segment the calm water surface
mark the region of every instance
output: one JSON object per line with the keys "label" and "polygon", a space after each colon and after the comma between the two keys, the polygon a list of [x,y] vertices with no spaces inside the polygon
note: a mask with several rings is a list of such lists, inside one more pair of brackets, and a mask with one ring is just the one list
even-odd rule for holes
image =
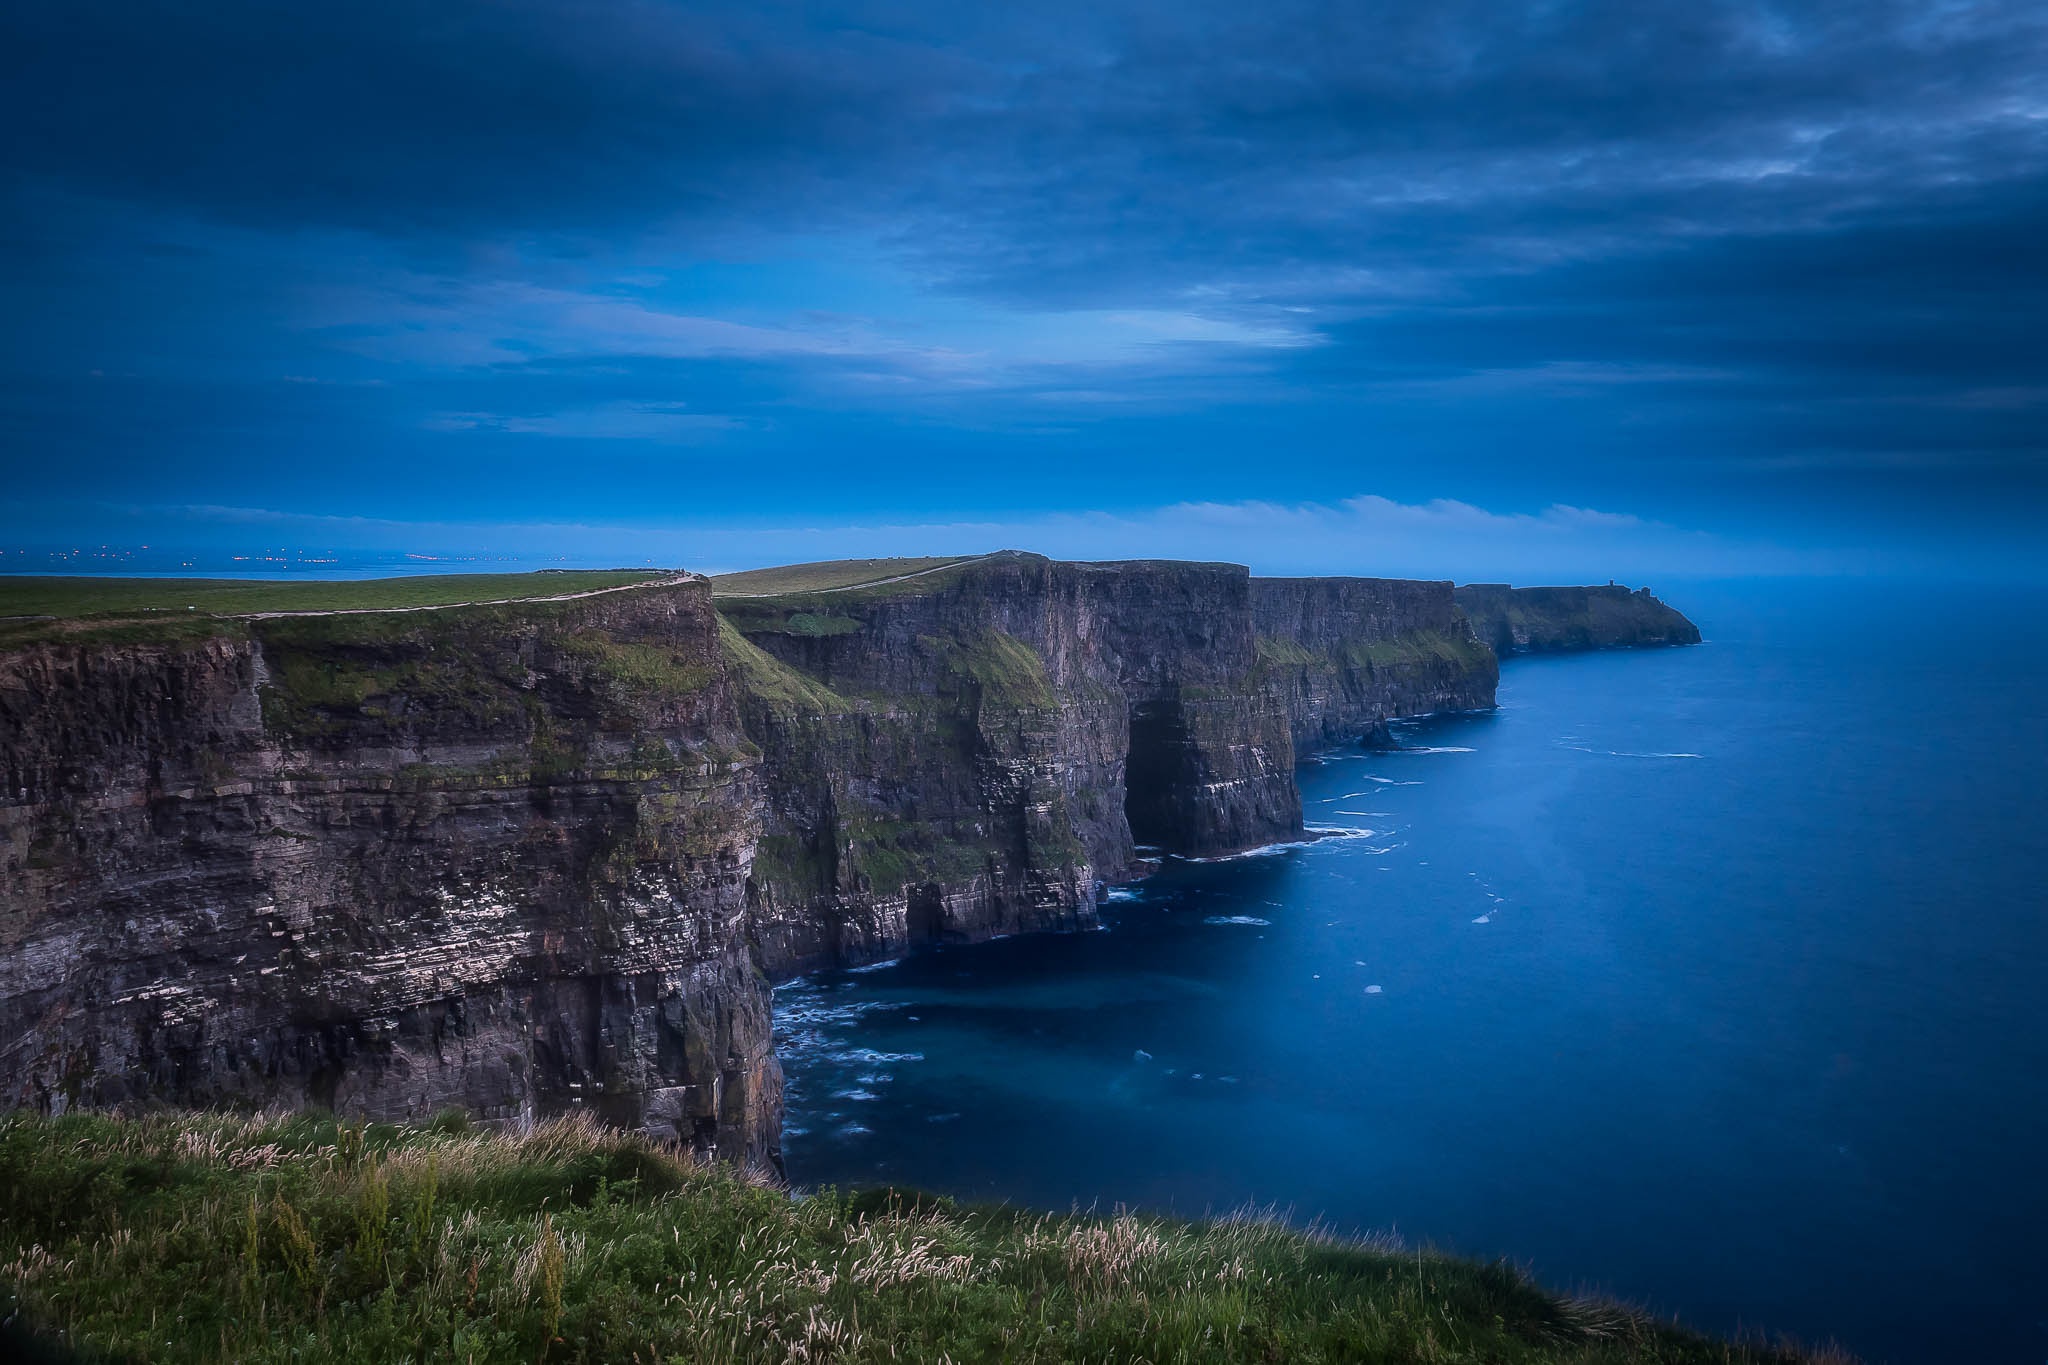
{"label": "calm water surface", "polygon": [[1499,712],[1411,726],[1407,754],[1335,754],[1301,772],[1308,819],[1352,836],[1225,863],[1175,863],[1106,906],[1107,931],[923,951],[900,963],[781,987],[777,1017],[790,1084],[788,1169],[800,1184],[894,1182],[1042,1206],[1119,1202],[1196,1213],[1258,1202],[1473,1254],[1513,1256],[1556,1285],[1598,1287],[1714,1330],[1763,1329],[1840,1340],[1875,1361],[2048,1360],[2048,829],[2039,785],[2047,752],[2048,596],[2036,591],[1809,585],[1671,590],[1709,637],[1703,647],[1512,662],[1504,671]]}

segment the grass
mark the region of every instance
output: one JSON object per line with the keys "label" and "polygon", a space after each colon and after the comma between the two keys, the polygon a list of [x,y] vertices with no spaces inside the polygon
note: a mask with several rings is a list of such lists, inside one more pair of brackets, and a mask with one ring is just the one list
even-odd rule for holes
{"label": "grass", "polygon": [[718,618],[719,643],[734,682],[742,695],[779,714],[831,715],[849,710],[850,703],[810,676],[792,668],[749,641],[734,623],[722,614]]}
{"label": "grass", "polygon": [[1269,667],[1286,668],[1339,666],[1377,671],[1435,663],[1453,664],[1465,668],[1482,668],[1487,660],[1487,648],[1476,640],[1440,631],[1415,631],[1380,640],[1343,643],[1328,651],[1314,651],[1285,638],[1261,636],[1256,642],[1260,661]]}
{"label": "grass", "polygon": [[1028,645],[1002,631],[991,629],[963,639],[920,638],[920,643],[944,659],[946,666],[954,673],[974,679],[985,701],[1013,709],[1052,709],[1059,704],[1040,655]]}
{"label": "grass", "polygon": [[519,1134],[476,1134],[455,1114],[424,1127],[343,1124],[321,1116],[74,1115],[53,1119],[16,1114],[0,1120],[0,1287],[28,1325],[88,1355],[159,1361],[381,1362],[1128,1361],[1715,1363],[1793,1361],[1794,1354],[1715,1342],[1609,1304],[1550,1294],[1513,1268],[1295,1230],[1258,1217],[1196,1223],[1132,1215],[1043,1215],[884,1192],[797,1197],[571,1117]]}
{"label": "grass", "polygon": [[910,557],[838,560],[766,568],[715,576],[711,579],[715,596],[773,595],[833,590],[863,586],[889,579],[943,568],[972,557],[956,556],[948,557]]}
{"label": "grass", "polygon": [[275,611],[383,610],[550,597],[630,585],[668,576],[657,571],[607,570],[503,574],[441,574],[353,580],[258,580],[84,577],[80,576],[0,576],[0,617],[117,618],[192,611],[200,615],[222,616]]}

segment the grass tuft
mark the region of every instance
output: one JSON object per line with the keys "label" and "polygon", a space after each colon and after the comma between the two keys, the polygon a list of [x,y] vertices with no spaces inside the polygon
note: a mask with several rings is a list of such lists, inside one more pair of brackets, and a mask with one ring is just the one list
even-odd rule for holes
{"label": "grass tuft", "polygon": [[1166,1361],[1696,1362],[1700,1365],[1799,1360],[1792,1351],[1715,1342],[1621,1308],[1550,1295],[1517,1270],[1290,1228],[1265,1215],[1194,1223],[1119,1211],[1108,1218],[962,1206],[947,1198],[888,1191],[791,1197],[739,1172],[700,1166],[674,1152],[574,1115],[519,1132],[480,1132],[452,1112],[416,1128],[293,1114],[230,1116],[162,1113],[126,1119],[94,1114],[0,1117],[0,1294],[0,1318],[18,1316],[49,1339],[96,1354],[157,1361],[354,1362],[448,1359],[475,1362]]}

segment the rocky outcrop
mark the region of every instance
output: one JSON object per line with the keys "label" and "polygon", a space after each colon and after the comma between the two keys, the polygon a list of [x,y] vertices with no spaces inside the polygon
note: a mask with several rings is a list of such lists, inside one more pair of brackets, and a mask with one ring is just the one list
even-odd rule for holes
{"label": "rocky outcrop", "polygon": [[1301,829],[1290,734],[1260,675],[1247,572],[1239,566],[1148,562],[1075,565],[1012,552],[876,589],[722,600],[722,609],[751,657],[741,709],[765,758],[768,798],[759,874],[758,941],[773,974],[885,955],[919,940],[960,939],[1093,922],[1098,885],[1134,872],[1140,843],[1187,855],[1231,852],[1288,837]]}
{"label": "rocky outcrop", "polygon": [[159,1098],[186,1103],[325,1103],[353,1113],[420,1118],[449,1103],[501,1121],[580,1107],[735,1161],[774,1161],[781,1108],[768,981],[822,965],[872,961],[916,943],[1092,924],[1102,883],[1138,874],[1153,853],[1224,854],[1299,834],[1298,751],[1364,735],[1392,716],[1490,704],[1496,668],[1440,585],[1368,580],[1252,580],[1242,566],[1153,562],[1074,564],[1008,552],[865,588],[717,600],[706,580],[683,578],[581,598],[418,611],[193,621],[45,632],[0,654],[0,1104],[51,1109]]}
{"label": "rocky outcrop", "polygon": [[1517,654],[1700,643],[1701,635],[1694,623],[1643,588],[1633,590],[1613,584],[1604,586],[1515,588],[1502,584],[1474,584],[1456,588],[1456,600],[1481,638],[1502,658]]}
{"label": "rocky outcrop", "polygon": [[1254,620],[1262,666],[1285,708],[1298,752],[1383,733],[1385,722],[1393,718],[1493,707],[1498,678],[1497,660],[1475,635],[1454,600],[1451,583],[1360,578],[1274,578],[1252,580]]}
{"label": "rocky outcrop", "polygon": [[168,644],[44,642],[0,656],[0,1101],[52,1109],[156,1097],[188,1103],[323,1103],[374,1116],[422,1116],[451,1103],[500,1119],[583,1106],[737,1161],[771,1157],[778,1133],[780,1076],[770,1048],[770,996],[745,943],[746,884],[761,815],[758,757],[743,735],[702,581],[556,604],[224,623],[217,637]]}

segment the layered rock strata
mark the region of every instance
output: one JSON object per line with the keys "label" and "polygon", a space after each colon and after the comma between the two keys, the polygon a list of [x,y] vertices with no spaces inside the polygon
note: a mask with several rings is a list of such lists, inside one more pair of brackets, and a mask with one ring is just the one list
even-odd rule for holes
{"label": "layered rock strata", "polygon": [[746,942],[746,887],[762,810],[758,755],[743,734],[702,581],[556,604],[222,623],[215,637],[164,643],[41,642],[0,656],[0,1102],[51,1109],[149,1099],[187,1103],[322,1104],[373,1116],[423,1116],[452,1103],[500,1120],[582,1105],[735,1161],[769,1157],[778,1134],[780,1078],[770,1047],[770,997]]}
{"label": "layered rock strata", "polygon": [[1295,836],[1302,822],[1292,768],[1301,749],[1358,737],[1392,716],[1491,704],[1495,667],[1441,585],[1369,580],[1253,580],[1241,566],[1150,562],[1076,565],[1008,552],[868,588],[717,600],[708,581],[683,578],[581,599],[433,610],[210,621],[113,631],[56,629],[0,653],[0,1103],[55,1109],[158,1098],[183,1103],[328,1104],[355,1114],[422,1117],[449,1103],[504,1121],[582,1106],[732,1160],[773,1162],[781,1113],[768,982],[814,967],[874,960],[921,942],[1090,925],[1102,883],[1136,874],[1154,852],[1217,855]]}
{"label": "layered rock strata", "polygon": [[866,960],[924,939],[963,939],[1093,922],[1098,885],[1134,872],[1139,844],[1181,854],[1229,853],[1294,835],[1301,820],[1289,726],[1264,686],[1250,607],[1251,579],[1241,566],[1170,563],[1075,564],[1010,553],[876,589],[723,600],[722,610],[755,659],[745,712],[750,736],[763,748],[768,793],[756,928],[766,966],[778,975],[826,963]]}
{"label": "layered rock strata", "polygon": [[1262,665],[1287,714],[1295,747],[1302,752],[1384,732],[1387,720],[1434,713],[1489,708],[1493,705],[1499,670],[1493,653],[1474,634],[1455,601],[1450,582],[1347,578],[1263,578],[1252,580],[1252,604]]}

